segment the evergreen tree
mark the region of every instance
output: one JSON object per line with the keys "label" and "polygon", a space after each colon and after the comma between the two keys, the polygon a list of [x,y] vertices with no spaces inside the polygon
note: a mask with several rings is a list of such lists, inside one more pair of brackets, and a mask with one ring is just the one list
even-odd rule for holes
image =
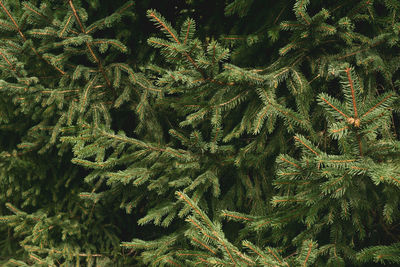
{"label": "evergreen tree", "polygon": [[[116,39],[110,28],[134,18],[148,1],[135,12],[134,2],[124,2],[111,14],[97,20],[94,10],[102,1],[0,1],[2,12],[0,26],[4,36],[0,42],[0,150],[1,193],[0,198],[0,233],[6,237],[0,244],[6,266],[110,265],[141,266],[346,266],[400,263],[399,223],[400,163],[398,75],[399,62],[398,45],[400,4],[396,0],[322,1],[295,0],[288,3],[275,3],[268,10],[264,1],[233,0],[224,9],[232,29],[220,25],[213,29],[217,16],[211,15],[197,22],[186,15],[210,6],[204,1],[186,2],[174,26],[154,9],[147,9],[147,18],[161,31],[148,39],[147,44],[139,44],[144,33],[133,34],[126,25],[116,31]],[[139,52],[132,51],[125,43],[131,43]],[[235,16],[244,19],[235,23]]]}

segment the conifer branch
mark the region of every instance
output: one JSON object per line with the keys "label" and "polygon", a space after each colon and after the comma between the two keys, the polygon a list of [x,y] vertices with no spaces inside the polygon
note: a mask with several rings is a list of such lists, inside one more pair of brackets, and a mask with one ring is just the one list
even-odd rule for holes
{"label": "conifer branch", "polygon": [[344,160],[327,160],[327,162],[334,163],[348,163],[357,161],[357,159],[346,159]]}
{"label": "conifer branch", "polygon": [[180,267],[182,265],[177,264],[177,263],[169,259],[167,259],[167,263],[168,262],[176,266]]}
{"label": "conifer branch", "polygon": [[273,199],[272,202],[275,203],[290,202],[303,202],[307,200],[301,199],[286,198],[282,198],[280,199]]}
{"label": "conifer branch", "polygon": [[88,93],[91,88],[93,85],[93,83],[97,80],[96,78],[98,77],[94,77],[87,85],[85,89],[84,88],[84,93],[81,105],[81,111],[82,113],[86,105]]}
{"label": "conifer branch", "polygon": [[365,0],[363,4],[361,5],[359,5],[359,7],[355,9],[351,12],[352,13],[348,15],[350,18],[354,16],[358,11],[367,5],[369,5],[371,2],[371,0]]}
{"label": "conifer branch", "polygon": [[190,27],[192,22],[193,21],[189,20],[185,36],[184,43],[185,45],[186,43],[189,35]]}
{"label": "conifer branch", "polygon": [[348,126],[345,126],[339,129],[335,129],[331,130],[331,132],[336,133],[343,131],[349,128]]}
{"label": "conifer branch", "polygon": [[190,222],[197,228],[206,236],[211,239],[217,241],[217,239],[216,238],[211,236],[207,234],[205,230],[191,218],[188,218],[190,219],[186,219]]}
{"label": "conifer branch", "polygon": [[23,40],[26,41],[26,38],[21,31],[21,30],[13,17],[4,5],[2,0],[0,0],[0,5],[4,11],[13,23],[15,25],[15,29],[16,29]]}
{"label": "conifer branch", "polygon": [[76,19],[76,20],[79,25],[80,29],[81,29],[82,33],[86,33],[84,28],[80,20],[76,10],[73,4],[72,0],[68,0],[70,6]]}
{"label": "conifer branch", "polygon": [[126,47],[114,41],[106,40],[98,40],[100,41],[95,41],[91,43],[94,44],[98,44],[96,43],[103,44],[111,44],[119,48],[121,51],[126,52]]}
{"label": "conifer branch", "polygon": [[345,174],[334,181],[328,184],[327,187],[330,187],[334,185],[342,180],[343,180],[343,179],[348,173],[347,171]]}
{"label": "conifer branch", "polygon": [[299,138],[296,136],[294,136],[294,140],[295,139],[303,145],[313,153],[317,156],[319,156],[319,154],[306,144]]}
{"label": "conifer branch", "polygon": [[344,117],[348,119],[349,119],[351,118],[346,115],[336,107],[323,97],[321,96],[320,98],[330,106],[338,112]]}
{"label": "conifer branch", "polygon": [[117,13],[122,14],[122,13],[133,5],[134,5],[134,2],[130,2],[130,3],[125,6],[125,7],[120,9]]}
{"label": "conifer branch", "polygon": [[56,36],[56,32],[53,32],[49,30],[49,31],[44,32],[36,31],[31,31],[28,33],[35,35],[41,35],[52,36]]}
{"label": "conifer branch", "polygon": [[[106,22],[106,19],[103,19],[101,23],[90,26],[86,29],[86,34],[88,34],[92,31],[99,27],[103,26]],[[125,3],[126,6],[121,8],[121,9],[116,12],[116,13],[121,14],[127,10],[129,8],[134,5],[134,2],[128,1],[130,2]]]}
{"label": "conifer branch", "polygon": [[[164,23],[162,18],[159,18],[155,12],[151,10],[148,11],[148,16],[154,20],[160,27],[170,35],[177,44],[181,44],[181,43],[171,29]],[[190,55],[190,52],[180,51],[186,58],[202,76],[206,80],[206,76],[202,69],[200,68]],[[170,46],[165,44],[159,44],[161,45],[169,47],[174,50],[176,50],[176,48]],[[152,43],[158,43],[155,41],[150,39]]]}
{"label": "conifer branch", "polygon": [[61,32],[60,31],[59,37],[62,37],[63,35],[63,34],[68,26],[73,16],[72,13],[67,20],[67,21],[64,27]]}
{"label": "conifer branch", "polygon": [[371,108],[365,113],[361,116],[361,119],[367,115],[378,107],[388,99],[394,95],[391,93],[378,103]]}
{"label": "conifer branch", "polygon": [[275,19],[273,23],[274,24],[276,24],[283,12],[286,8],[288,6],[285,5],[281,10]]}
{"label": "conifer branch", "polygon": [[[207,260],[202,258],[203,257],[199,257],[197,258],[201,261],[195,263],[195,265],[198,265],[202,263],[207,263],[205,264],[211,265],[212,263],[208,261]],[[218,264],[225,265],[224,263],[217,262],[220,263]]]}
{"label": "conifer branch", "polygon": [[278,173],[278,175],[283,176],[289,176],[302,174],[299,172],[293,172],[291,173]]}
{"label": "conifer branch", "polygon": [[[110,81],[104,69],[102,64],[98,58],[95,54],[89,42],[86,42],[86,45],[91,55],[98,65],[98,67],[102,75],[105,80],[108,87],[111,88],[115,98],[117,97],[116,94],[115,90],[112,86]],[[72,10],[76,20],[78,23],[82,32],[82,33],[86,34],[85,30],[80,20],[76,10],[73,4],[72,0],[69,0],[69,4]]]}
{"label": "conifer branch", "polygon": [[295,42],[297,41],[293,42],[287,45],[283,48],[279,50],[279,54],[282,56],[284,55],[290,50],[296,46],[301,44],[302,43],[304,42]]}
{"label": "conifer branch", "polygon": [[389,176],[389,178],[390,178],[398,183],[400,187],[400,180],[393,177],[394,176]]}
{"label": "conifer branch", "polygon": [[257,129],[258,132],[258,128],[259,130],[262,123],[264,120],[264,118],[269,110],[269,107],[266,107],[263,112],[259,117],[257,123],[255,127],[255,131],[254,131],[255,133]]}
{"label": "conifer branch", "polygon": [[297,27],[303,27],[304,25],[297,23],[283,22],[279,25],[282,25],[280,26],[284,28]]}
{"label": "conifer branch", "polygon": [[33,12],[38,15],[44,18],[45,20],[46,18],[46,21],[50,22],[50,21],[47,17],[42,14],[38,12],[32,8],[26,3],[23,3],[23,6],[28,9],[32,12]]}
{"label": "conifer branch", "polygon": [[272,222],[272,220],[266,220],[266,221],[262,223],[257,225],[255,228],[255,229],[259,229],[265,225],[266,225]]}
{"label": "conifer branch", "polygon": [[296,164],[286,159],[282,156],[281,155],[280,159],[294,166],[296,166],[294,167],[301,169],[299,168],[301,167]]}
{"label": "conifer branch", "polygon": [[236,250],[234,250],[235,254],[239,257],[239,261],[240,260],[246,264],[250,264],[249,263],[253,266],[255,263],[254,261],[247,257],[243,254]]}
{"label": "conifer branch", "polygon": [[379,41],[375,43],[368,47],[361,49],[355,51],[351,53],[338,57],[338,60],[342,60],[343,59],[357,54],[368,50],[383,43],[383,41]]}
{"label": "conifer branch", "polygon": [[216,253],[216,252],[206,245],[194,237],[192,237],[192,240],[199,244],[215,255]]}
{"label": "conifer branch", "polygon": [[178,191],[176,194],[188,204],[193,210],[194,211],[200,216],[210,229],[212,229],[212,226],[210,224],[208,219],[204,217],[204,215],[194,206],[193,205],[186,197],[182,193]]}
{"label": "conifer branch", "polygon": [[307,265],[308,260],[311,253],[311,251],[313,245],[311,241],[309,244],[307,255],[303,263],[303,266],[306,267]]}
{"label": "conifer branch", "polygon": [[244,242],[244,244],[242,244],[250,249],[265,261],[265,264],[271,265],[267,263],[267,258],[256,250],[256,249],[251,246],[252,244],[249,242]]}
{"label": "conifer branch", "polygon": [[270,254],[281,264],[282,264],[282,262],[276,254],[268,247],[267,249]]}
{"label": "conifer branch", "polygon": [[141,86],[143,88],[147,90],[152,91],[159,93],[163,92],[162,91],[161,89],[151,88],[153,87],[147,86],[138,80],[132,70],[127,66],[125,64],[121,64],[118,63],[113,65],[118,66],[118,67],[124,70],[131,76],[133,81],[137,84]]}
{"label": "conifer branch", "polygon": [[247,221],[252,221],[253,219],[241,216],[239,216],[231,214],[223,213],[222,216],[231,217],[237,219],[239,219]]}
{"label": "conifer branch", "polygon": [[310,25],[310,23],[306,18],[302,11],[300,11],[301,10],[303,9],[304,0],[301,0],[299,8],[299,9],[300,10],[296,12],[298,12],[301,16],[305,22],[309,25]]}
{"label": "conifer branch", "polygon": [[[236,263],[232,256],[230,252],[223,241],[222,242],[221,238],[218,238],[218,241],[221,243],[225,250],[228,254],[233,264],[236,265]],[[216,232],[215,231],[213,232],[215,236],[218,236]]]}
{"label": "conifer branch", "polygon": [[[40,259],[40,258],[33,254],[30,254],[29,257],[33,259],[40,264],[43,264],[44,263],[43,260]],[[52,265],[50,266],[54,266],[56,265]]]}
{"label": "conifer branch", "polygon": [[[96,56],[93,51],[90,44],[87,42],[86,41],[86,45],[90,53],[97,63],[100,71],[102,74],[106,82],[108,87],[111,88],[111,83],[105,72],[101,62],[100,61]],[[115,94],[114,88],[113,90],[114,94]]]}
{"label": "conifer branch", "polygon": [[173,50],[178,51],[175,47],[173,47],[170,45],[163,43],[160,42],[152,39],[149,39],[148,42],[156,44],[162,46],[164,46]]}
{"label": "conifer branch", "polygon": [[245,72],[246,71],[241,71],[241,70],[237,68],[233,68],[227,65],[225,65],[224,68],[227,69],[232,70],[232,71],[240,73],[241,75],[247,79],[251,79],[255,80],[259,82],[264,82],[262,81],[266,80],[255,76],[248,75],[250,74]]}
{"label": "conifer branch", "polygon": [[350,70],[351,70],[350,68],[346,68],[346,72],[347,76],[351,91],[353,103],[354,118],[356,118],[358,117],[358,113],[357,111],[355,95],[353,82],[350,75]]}
{"label": "conifer branch", "polygon": [[177,252],[176,255],[181,256],[194,256],[199,257],[201,256],[206,257],[204,256],[209,257],[209,255],[207,254],[203,254],[187,253],[181,253]]}
{"label": "conifer branch", "polygon": [[181,44],[180,42],[175,35],[171,30],[170,28],[165,25],[161,19],[157,17],[155,13],[152,11],[150,11],[149,14],[150,17],[154,18],[161,27],[165,29],[164,30],[168,32],[175,41],[179,44]]}
{"label": "conifer branch", "polygon": [[12,71],[13,70],[15,73],[16,71],[16,69],[15,68],[3,53],[0,51],[0,55],[7,63],[9,65]]}
{"label": "conifer branch", "polygon": [[[19,34],[25,43],[26,39],[27,40],[25,36],[22,32],[20,28],[13,17],[4,5],[2,1],[3,0],[0,0],[0,5],[3,9],[14,25]],[[34,47],[33,47],[31,48],[38,57],[41,58],[47,63],[52,66],[63,75],[66,73],[57,67],[51,64],[46,60],[38,53]],[[16,71],[14,68],[12,69],[15,71]]]}

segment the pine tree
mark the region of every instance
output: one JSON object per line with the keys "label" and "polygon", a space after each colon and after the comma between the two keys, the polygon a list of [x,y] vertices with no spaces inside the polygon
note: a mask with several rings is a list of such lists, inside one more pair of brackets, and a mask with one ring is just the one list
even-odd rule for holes
{"label": "pine tree", "polygon": [[[141,45],[139,40],[144,34],[130,32],[123,22],[136,16],[147,2],[134,13],[134,2],[123,2],[116,11],[98,20],[93,8],[103,1],[0,1],[2,38],[0,42],[0,150],[1,191],[0,200],[0,233],[7,237],[0,245],[7,266],[109,265],[140,266],[345,266],[400,263],[399,232],[399,206],[400,164],[398,74],[398,42],[400,6],[396,0],[322,1],[299,0],[271,5],[262,1],[233,0],[224,9],[233,29],[226,29],[222,23],[213,29],[217,16],[202,18],[190,9],[209,9],[207,1],[188,1],[175,26],[154,9],[147,10],[147,17],[160,31]],[[186,17],[187,12],[197,16],[197,21]],[[129,41],[139,52],[130,51]],[[110,29],[117,26],[116,35]],[[244,20],[233,22],[237,16]]]}

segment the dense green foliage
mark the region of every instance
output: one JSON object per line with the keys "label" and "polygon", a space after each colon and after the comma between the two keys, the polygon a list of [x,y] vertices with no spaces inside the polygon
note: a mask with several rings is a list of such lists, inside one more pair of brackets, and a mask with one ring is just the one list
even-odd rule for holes
{"label": "dense green foliage", "polygon": [[397,0],[281,1],[239,0],[210,2],[203,0],[170,1],[34,0],[28,1],[0,0],[0,237],[0,264],[7,266],[192,266],[378,266],[384,264],[400,264],[400,101],[399,96],[400,38],[400,5]]}

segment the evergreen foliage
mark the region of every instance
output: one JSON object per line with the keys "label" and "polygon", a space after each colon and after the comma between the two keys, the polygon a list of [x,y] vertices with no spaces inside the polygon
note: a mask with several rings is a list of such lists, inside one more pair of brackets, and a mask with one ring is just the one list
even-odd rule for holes
{"label": "evergreen foliage", "polygon": [[[118,6],[98,0],[34,1],[0,1],[0,193],[0,255],[0,264],[7,266],[307,266],[368,266],[400,263],[400,143],[399,52],[400,6],[397,0],[313,1],[304,0],[282,1],[217,1],[214,13],[207,14],[211,4],[206,1],[161,4],[151,1],[115,1]],[[152,22],[157,32],[147,29],[148,22]],[[169,16],[173,23],[164,17],[162,10]]]}

